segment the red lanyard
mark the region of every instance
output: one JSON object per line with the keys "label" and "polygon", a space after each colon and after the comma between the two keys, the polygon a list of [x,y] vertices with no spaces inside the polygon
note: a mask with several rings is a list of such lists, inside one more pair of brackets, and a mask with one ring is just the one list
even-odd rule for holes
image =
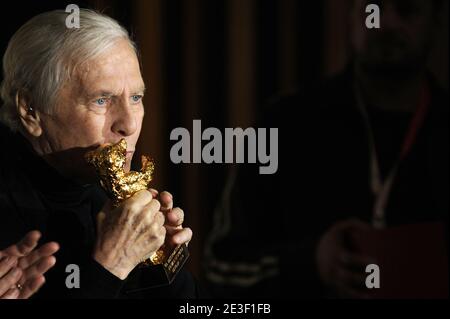
{"label": "red lanyard", "polygon": [[420,100],[418,107],[411,121],[407,134],[403,143],[402,148],[400,155],[400,160],[403,160],[409,153],[416,140],[418,132],[423,125],[426,115],[428,112],[429,106],[431,102],[430,91],[428,85],[424,85],[422,89]]}
{"label": "red lanyard", "polygon": [[357,95],[359,105],[366,122],[366,125],[369,133],[370,153],[371,160],[370,165],[370,186],[375,198],[373,209],[373,223],[375,227],[380,228],[385,227],[385,219],[386,207],[395,177],[396,177],[398,168],[401,162],[407,157],[416,141],[418,133],[423,125],[426,116],[431,102],[430,93],[428,85],[424,85],[421,94],[417,109],[411,121],[401,148],[399,157],[398,159],[384,181],[382,181],[378,160],[375,147],[373,132],[370,126],[370,122],[359,91]]}

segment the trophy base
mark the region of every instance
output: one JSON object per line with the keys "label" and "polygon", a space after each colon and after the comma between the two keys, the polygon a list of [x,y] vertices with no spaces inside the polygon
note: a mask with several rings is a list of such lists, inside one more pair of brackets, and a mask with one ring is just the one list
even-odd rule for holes
{"label": "trophy base", "polygon": [[128,286],[127,284],[126,293],[129,294],[141,291],[146,289],[169,285],[171,284],[182,267],[183,267],[189,256],[189,252],[186,245],[184,244],[176,247],[171,253],[167,255],[168,257],[164,259],[162,263],[158,264],[153,264],[149,261],[143,262],[136,267],[140,270],[140,280],[134,284]]}

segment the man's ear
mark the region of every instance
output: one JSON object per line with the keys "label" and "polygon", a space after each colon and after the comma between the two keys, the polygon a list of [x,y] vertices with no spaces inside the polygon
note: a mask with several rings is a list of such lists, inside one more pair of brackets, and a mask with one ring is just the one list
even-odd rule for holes
{"label": "man's ear", "polygon": [[42,129],[38,112],[31,106],[31,100],[28,94],[23,91],[19,91],[16,95],[16,105],[21,122],[26,132],[31,135],[35,137],[39,137],[42,133]]}

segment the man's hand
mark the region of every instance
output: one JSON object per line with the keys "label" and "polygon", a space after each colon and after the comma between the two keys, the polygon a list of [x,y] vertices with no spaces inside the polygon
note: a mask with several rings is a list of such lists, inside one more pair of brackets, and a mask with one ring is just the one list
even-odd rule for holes
{"label": "man's hand", "polygon": [[93,253],[93,258],[111,273],[122,280],[126,278],[139,262],[149,257],[163,245],[166,233],[164,225],[165,219],[163,213],[159,211],[161,206],[158,200],[154,199],[150,191],[144,190],[139,192],[124,202],[117,208],[112,207],[111,202],[107,202],[97,217],[97,238],[95,247]]}
{"label": "man's hand", "polygon": [[[191,228],[183,228],[184,217],[184,213],[182,209],[178,207],[173,208],[173,196],[169,192],[163,191],[158,197],[161,204],[161,210],[165,215],[165,226],[167,233],[165,243],[170,247],[174,247],[183,244],[188,244],[192,238],[193,234]],[[158,196],[158,191],[151,189],[153,196]]]}
{"label": "man's hand", "polygon": [[18,261],[16,257],[4,256],[0,258],[0,299],[18,299],[20,292],[16,287],[22,275],[22,271],[17,266]]}
{"label": "man's hand", "polygon": [[56,260],[53,255],[59,250],[59,245],[54,242],[48,243],[36,249],[39,240],[41,236],[40,232],[36,231],[32,231],[27,234],[20,242],[7,248],[0,252],[0,298],[14,299],[18,298],[22,299],[26,299],[32,296],[44,284],[45,280],[44,274],[55,264]]}
{"label": "man's hand", "polygon": [[356,220],[347,220],[349,221],[338,222],[325,233],[319,242],[316,253],[316,259],[319,275],[322,281],[328,286],[336,291],[339,297],[346,298],[364,299],[369,297],[367,288],[365,285],[366,274],[365,269],[367,265],[375,263],[373,259],[368,256],[359,255],[352,252],[346,247],[346,241],[350,233],[357,229],[361,230],[370,229],[370,225]]}

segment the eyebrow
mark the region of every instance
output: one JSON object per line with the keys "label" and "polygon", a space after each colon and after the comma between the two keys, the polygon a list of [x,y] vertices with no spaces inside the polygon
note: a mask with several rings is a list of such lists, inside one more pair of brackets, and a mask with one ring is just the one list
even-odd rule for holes
{"label": "eyebrow", "polygon": [[[116,95],[118,95],[114,93],[109,91],[103,90],[99,90],[87,95],[90,98],[92,98],[100,96],[104,96],[111,97]],[[139,89],[132,92],[131,95],[138,94],[144,94],[146,90],[146,88],[147,87],[143,86],[139,88]]]}
{"label": "eyebrow", "polygon": [[143,86],[141,87],[140,87],[138,91],[135,93],[142,93],[142,94],[146,92],[146,88],[147,87]]}

